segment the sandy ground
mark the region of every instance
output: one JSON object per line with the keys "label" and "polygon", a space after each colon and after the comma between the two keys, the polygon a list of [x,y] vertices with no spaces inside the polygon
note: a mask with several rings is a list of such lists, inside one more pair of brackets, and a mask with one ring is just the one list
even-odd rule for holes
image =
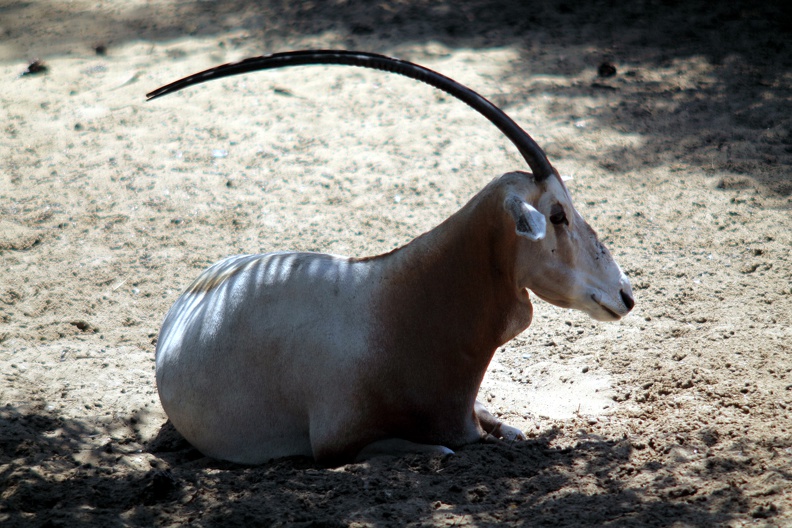
{"label": "sandy ground", "polygon": [[[393,2],[79,1],[0,2],[0,504],[2,526],[154,525],[425,526],[792,526],[792,62],[792,16],[783,3],[639,2],[622,7],[572,2]],[[255,468],[205,459],[169,428],[155,392],[153,353],[160,322],[180,292],[207,265],[228,254],[298,249],[364,256],[389,251],[437,224],[497,174],[526,167],[511,145],[473,110],[429,88],[388,74],[337,67],[310,67],[220,80],[145,104],[145,92],[203,68],[252,55],[310,47],[361,49],[395,55],[424,64],[469,85],[500,105],[543,146],[569,183],[576,204],[632,278],[638,305],[624,321],[605,325],[536,300],[534,324],[496,354],[480,396],[494,411],[529,434],[528,441],[512,445],[472,445],[447,458],[414,456],[327,469],[304,459],[278,460]],[[34,57],[43,61],[47,71],[21,76]],[[616,76],[597,76],[600,63],[615,64]]]}

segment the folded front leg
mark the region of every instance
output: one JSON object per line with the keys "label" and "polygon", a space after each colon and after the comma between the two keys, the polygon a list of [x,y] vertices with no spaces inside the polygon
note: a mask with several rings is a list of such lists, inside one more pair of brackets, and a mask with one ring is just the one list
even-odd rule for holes
{"label": "folded front leg", "polygon": [[361,462],[377,456],[401,456],[411,454],[431,454],[444,456],[447,455],[453,455],[454,451],[442,445],[422,444],[398,438],[389,438],[373,442],[362,449],[358,454],[356,458],[356,462]]}
{"label": "folded front leg", "polygon": [[486,409],[482,403],[477,400],[474,406],[474,413],[484,431],[488,435],[484,438],[494,438],[509,441],[522,440],[526,440],[526,437],[522,431],[506,424],[494,416]]}

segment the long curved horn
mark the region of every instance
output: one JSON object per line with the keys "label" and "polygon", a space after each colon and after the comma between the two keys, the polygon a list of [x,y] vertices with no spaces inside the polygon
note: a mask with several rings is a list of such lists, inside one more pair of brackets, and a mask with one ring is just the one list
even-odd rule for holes
{"label": "long curved horn", "polygon": [[410,62],[372,53],[337,50],[302,50],[249,58],[235,63],[224,64],[184,78],[157,89],[147,94],[147,101],[177,91],[188,86],[223,77],[255,71],[302,65],[319,64],[330,64],[345,65],[369,68],[395,73],[423,82],[448,93],[464,102],[484,116],[504,133],[518,149],[530,167],[536,180],[541,181],[555,172],[544,153],[537,143],[505,113],[481,95],[461,84],[432,70]]}

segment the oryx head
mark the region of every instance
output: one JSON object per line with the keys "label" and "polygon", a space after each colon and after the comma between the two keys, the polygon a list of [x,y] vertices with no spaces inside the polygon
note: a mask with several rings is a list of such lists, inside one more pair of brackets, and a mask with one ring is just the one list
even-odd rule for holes
{"label": "oryx head", "polygon": [[516,271],[518,286],[527,288],[544,300],[560,307],[578,309],[601,321],[619,320],[635,306],[630,282],[596,234],[575,208],[563,180],[554,172],[542,180],[521,172],[508,187],[503,207],[511,214],[518,237]]}

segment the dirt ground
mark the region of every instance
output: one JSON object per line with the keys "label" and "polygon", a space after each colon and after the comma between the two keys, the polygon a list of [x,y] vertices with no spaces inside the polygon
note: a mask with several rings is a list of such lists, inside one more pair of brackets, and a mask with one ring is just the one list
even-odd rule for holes
{"label": "dirt ground", "polygon": [[[0,492],[1,526],[253,526],[792,526],[792,13],[785,2],[566,2],[468,1],[325,2],[160,0],[0,2]],[[416,61],[465,83],[500,105],[536,139],[569,182],[575,202],[633,281],[638,306],[623,322],[602,324],[536,300],[534,325],[496,353],[480,395],[497,414],[528,433],[525,443],[472,445],[447,458],[413,456],[326,469],[306,459],[285,459],[250,468],[201,457],[166,424],[154,382],[154,344],[163,316],[179,294],[204,267],[229,254],[295,249],[364,256],[389,251],[439,223],[497,175],[526,166],[510,143],[472,109],[430,88],[389,74],[339,67],[308,67],[229,78],[146,103],[144,93],[200,69],[254,55],[316,46],[368,50]],[[38,58],[47,70],[24,75],[29,60]],[[597,74],[605,61],[616,67],[615,76]]]}

